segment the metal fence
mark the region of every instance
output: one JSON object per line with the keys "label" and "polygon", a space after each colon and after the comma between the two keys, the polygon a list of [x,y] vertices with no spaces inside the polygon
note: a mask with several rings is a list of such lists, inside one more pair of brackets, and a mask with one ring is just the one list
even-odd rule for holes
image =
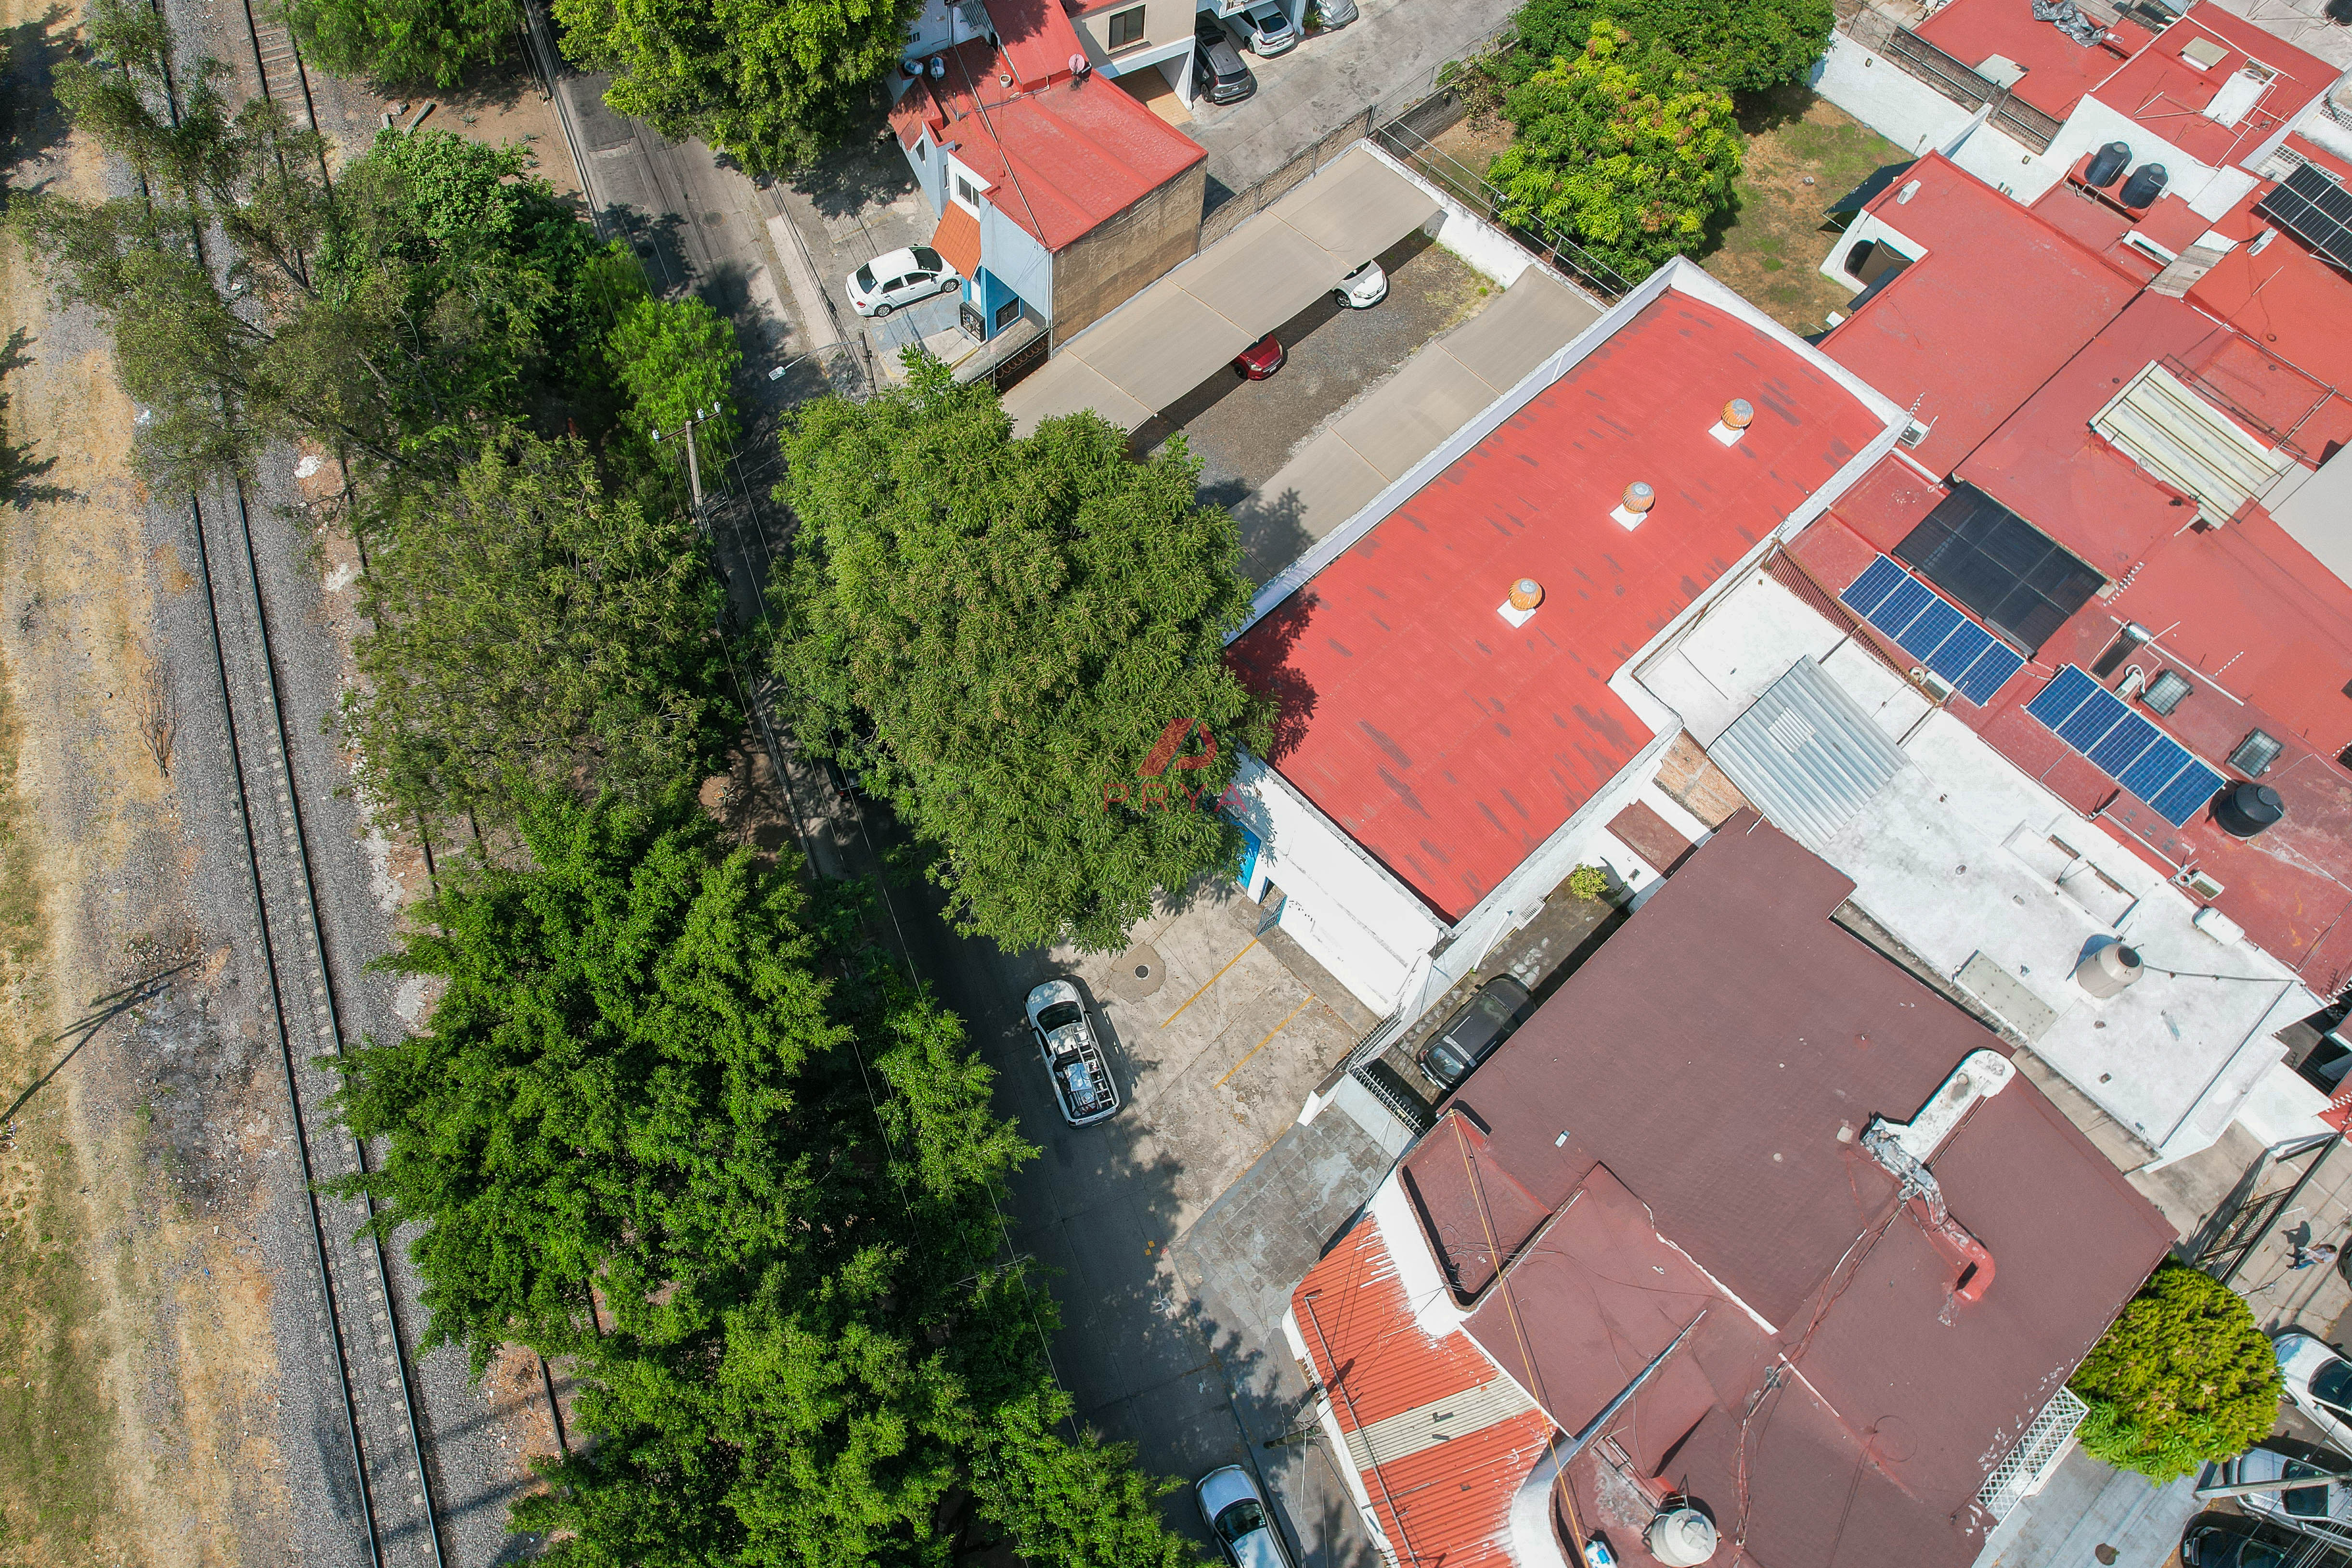
{"label": "metal fence", "polygon": [[1559,231],[1536,218],[1515,222],[1505,216],[1510,202],[1503,191],[1438,148],[1433,142],[1399,122],[1379,128],[1372,138],[1383,149],[1447,193],[1474,214],[1506,234],[1542,263],[1606,300],[1614,301],[1630,290],[1632,283]]}
{"label": "metal fence", "polygon": [[2020,1502],[2035,1491],[2062,1456],[2089,1410],[2086,1405],[2063,1385],[2035,1418],[2014,1448],[1990,1470],[1978,1495],[1979,1503],[1997,1521],[2007,1517]]}
{"label": "metal fence", "polygon": [[2062,121],[2013,97],[2008,89],[1988,79],[1963,62],[1876,10],[1864,8],[1839,20],[1838,29],[1954,102],[1972,110],[1991,105],[1991,121],[2006,134],[2037,153],[2046,153]]}

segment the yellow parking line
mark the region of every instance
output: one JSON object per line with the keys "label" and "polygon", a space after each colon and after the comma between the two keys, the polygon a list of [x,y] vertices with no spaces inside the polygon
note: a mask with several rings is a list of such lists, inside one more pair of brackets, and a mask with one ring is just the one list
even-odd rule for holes
{"label": "yellow parking line", "polygon": [[1213,1083],[1212,1087],[1220,1087],[1260,1051],[1316,998],[1310,994],[1297,1008],[1263,1038],[1246,1054]]}
{"label": "yellow parking line", "polygon": [[1164,1028],[1203,994],[1250,950],[1258,944],[1258,938],[1255,937],[1201,987],[1160,1026]]}

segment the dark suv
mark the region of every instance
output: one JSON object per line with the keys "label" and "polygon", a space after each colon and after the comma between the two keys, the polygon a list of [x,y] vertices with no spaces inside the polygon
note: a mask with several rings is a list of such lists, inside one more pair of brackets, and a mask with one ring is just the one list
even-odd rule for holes
{"label": "dark suv", "polygon": [[2241,1515],[2207,1512],[2195,1517],[2185,1531],[2179,1555],[2185,1568],[2352,1568],[2352,1560],[2340,1544],[2321,1542],[2297,1531]]}
{"label": "dark suv", "polygon": [[1228,31],[1206,13],[1196,14],[1196,47],[1193,75],[1196,96],[1206,98],[1212,104],[1231,104],[1249,98],[1256,89],[1255,78],[1244,63]]}
{"label": "dark suv", "polygon": [[1528,988],[1509,975],[1500,975],[1487,981],[1444,1025],[1415,1058],[1418,1068],[1439,1090],[1450,1093],[1517,1028],[1531,1010]]}

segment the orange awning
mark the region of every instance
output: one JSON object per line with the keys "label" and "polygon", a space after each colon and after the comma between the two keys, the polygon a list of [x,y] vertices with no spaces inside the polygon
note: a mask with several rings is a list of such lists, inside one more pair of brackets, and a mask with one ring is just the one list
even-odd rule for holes
{"label": "orange awning", "polygon": [[982,237],[978,220],[963,207],[950,200],[931,240],[931,247],[962,276],[968,279],[975,277],[982,262]]}

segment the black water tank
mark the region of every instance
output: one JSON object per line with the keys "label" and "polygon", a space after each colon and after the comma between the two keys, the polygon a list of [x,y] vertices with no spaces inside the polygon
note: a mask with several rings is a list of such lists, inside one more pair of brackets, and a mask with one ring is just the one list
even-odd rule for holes
{"label": "black water tank", "polygon": [[2163,164],[2151,162],[2142,164],[2133,172],[2119,194],[2119,201],[2126,208],[2141,209],[2149,206],[2161,195],[2168,183],[2168,173]]}
{"label": "black water tank", "polygon": [[2094,187],[2104,188],[2114,184],[2128,165],[2131,153],[2127,144],[2118,140],[2105,144],[2091,159],[2084,174],[2084,181]]}
{"label": "black water tank", "polygon": [[2269,786],[2250,781],[2239,784],[2224,792],[2212,805],[2216,822],[2231,834],[2241,838],[2252,838],[2284,818],[2284,806],[2278,793]]}

